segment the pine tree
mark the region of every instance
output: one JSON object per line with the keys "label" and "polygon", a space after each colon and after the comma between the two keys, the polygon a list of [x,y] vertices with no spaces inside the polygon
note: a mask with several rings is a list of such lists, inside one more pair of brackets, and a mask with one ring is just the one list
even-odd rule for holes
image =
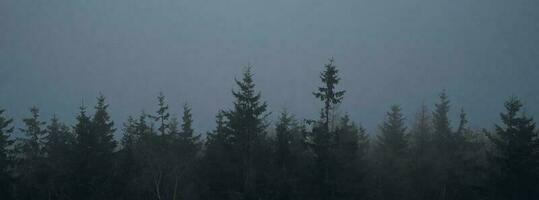
{"label": "pine tree", "polygon": [[345,92],[336,90],[336,86],[339,82],[338,71],[333,63],[334,62],[333,58],[329,59],[329,63],[324,66],[325,70],[321,73],[320,78],[323,84],[321,87],[319,87],[317,92],[313,92],[314,96],[322,101],[324,105],[321,112],[321,118],[319,123],[314,125],[311,138],[310,139],[310,145],[314,152],[315,153],[317,174],[316,187],[320,194],[318,197],[325,200],[330,198],[335,189],[333,185],[330,182],[330,162],[329,164],[331,146],[333,146],[334,133],[331,129],[330,118],[332,112],[337,104],[341,103]]}
{"label": "pine tree", "polygon": [[302,155],[304,151],[303,149],[302,138],[303,127],[301,127],[295,118],[284,110],[281,114],[276,125],[275,130],[276,134],[274,144],[274,154],[273,161],[275,173],[272,180],[274,191],[274,196],[278,199],[286,200],[287,199],[296,199],[301,197],[301,186],[300,188],[301,183],[299,180],[301,174],[304,169],[300,168],[300,162],[305,161]]}
{"label": "pine tree", "polygon": [[331,150],[330,163],[331,163],[330,167],[331,171],[330,182],[333,186],[334,190],[331,195],[331,199],[362,199],[367,197],[366,176],[367,172],[367,164],[366,160],[369,143],[368,136],[363,127],[355,125],[350,119],[348,115],[341,118],[335,132],[335,136],[333,140],[335,144]]}
{"label": "pine tree", "polygon": [[195,135],[194,130],[192,126],[193,122],[191,111],[191,108],[186,104],[184,104],[183,109],[182,121],[181,128],[179,136],[179,140],[181,147],[182,145],[182,150],[186,157],[185,159],[187,159],[193,162],[198,151],[199,151],[200,145],[199,141],[200,139],[200,135]]}
{"label": "pine tree", "polygon": [[107,111],[109,105],[105,103],[106,98],[101,93],[97,99],[97,103],[95,107],[95,112],[91,120],[91,134],[95,141],[94,146],[90,146],[92,150],[90,153],[90,161],[87,166],[90,168],[89,172],[94,177],[91,183],[97,198],[110,198],[114,194],[112,190],[113,189],[114,173],[113,169],[114,165],[115,154],[114,154],[117,143],[114,139],[114,134],[116,130],[114,127],[114,123]]}
{"label": "pine tree", "polygon": [[428,147],[432,140],[432,129],[429,112],[427,105],[423,102],[419,111],[416,115],[415,122],[412,129],[411,134],[411,147],[413,154],[422,154],[427,152],[429,148]]}
{"label": "pine tree", "polygon": [[[176,143],[173,147],[177,153],[175,157],[177,160],[173,172],[174,178],[173,182],[174,188],[172,193],[172,199],[190,199],[195,198],[193,189],[194,183],[196,177],[193,175],[195,171],[196,157],[200,148],[199,141],[199,135],[195,135],[192,126],[193,121],[190,107],[186,104],[183,105],[183,113],[181,126],[181,130],[179,130],[179,136],[176,140]],[[173,127],[173,122],[170,127]]]}
{"label": "pine tree", "polygon": [[407,189],[408,184],[404,181],[407,174],[406,170],[408,162],[408,136],[406,133],[406,127],[404,123],[405,118],[402,115],[400,106],[396,105],[393,105],[387,115],[386,120],[380,127],[381,133],[377,136],[376,155],[377,189],[379,199],[407,199],[408,190]]}
{"label": "pine tree", "polygon": [[170,113],[169,115],[168,110],[169,106],[166,103],[165,97],[163,93],[159,93],[159,96],[157,97],[158,101],[158,105],[159,107],[157,111],[156,110],[156,115],[151,117],[160,124],[159,125],[158,131],[162,134],[160,135],[165,135],[167,130],[169,129],[169,121]]}
{"label": "pine tree", "polygon": [[114,127],[114,123],[111,119],[107,111],[108,106],[105,102],[105,97],[101,94],[97,99],[98,101],[95,107],[95,112],[93,117],[91,121],[92,123],[92,131],[95,137],[97,137],[98,146],[97,150],[102,151],[103,155],[110,156],[114,151],[117,145],[114,139],[114,133],[116,130]]}
{"label": "pine tree", "polygon": [[11,124],[14,120],[4,115],[5,110],[0,107],[0,199],[11,199],[12,187],[13,181],[10,172],[8,171],[12,164],[10,149],[13,142],[10,138],[12,133],[14,129]]}
{"label": "pine tree", "polygon": [[440,95],[439,103],[435,104],[435,109],[432,115],[433,117],[433,132],[434,130],[433,140],[436,152],[438,155],[435,159],[436,181],[437,186],[436,195],[439,198],[443,200],[448,199],[451,194],[453,185],[450,182],[451,177],[453,172],[451,168],[452,162],[453,150],[454,140],[448,115],[450,107],[450,102],[444,89]]}
{"label": "pine tree", "polygon": [[184,143],[187,150],[187,152],[189,156],[194,158],[194,157],[196,153],[199,149],[200,144],[199,146],[200,135],[195,135],[194,130],[192,126],[193,122],[192,116],[191,109],[188,104],[184,104],[183,109],[183,110],[180,139]]}
{"label": "pine tree", "polygon": [[281,113],[281,115],[276,126],[276,152],[275,163],[279,169],[285,170],[285,171],[289,168],[288,164],[292,163],[291,156],[292,158],[291,151],[291,145],[293,141],[294,137],[293,127],[295,122],[294,117],[289,115],[286,111]]}
{"label": "pine tree", "polygon": [[412,199],[421,200],[428,200],[437,198],[436,194],[437,188],[434,183],[435,183],[436,172],[434,168],[435,165],[434,160],[437,155],[434,151],[432,123],[429,113],[429,109],[424,102],[416,115],[411,133],[410,142],[410,174],[411,190],[410,194]]}
{"label": "pine tree", "polygon": [[201,199],[235,199],[231,197],[234,194],[233,189],[236,172],[235,168],[237,164],[233,158],[232,160],[232,151],[229,134],[230,133],[227,127],[228,120],[226,119],[224,111],[219,111],[216,117],[216,127],[213,131],[208,133],[206,138],[204,155],[201,162],[201,166],[197,173],[202,182],[198,186],[198,192]]}
{"label": "pine tree", "polygon": [[34,106],[30,110],[32,117],[23,119],[23,121],[25,128],[21,128],[20,131],[24,134],[26,138],[22,140],[21,149],[20,149],[24,159],[30,161],[34,161],[43,156],[41,151],[43,146],[42,140],[47,132],[43,129],[45,122],[40,121],[39,116],[39,109]]}
{"label": "pine tree", "polygon": [[67,199],[66,190],[64,189],[68,187],[69,176],[68,172],[71,166],[69,162],[70,154],[74,140],[74,138],[70,132],[69,127],[60,122],[54,114],[46,130],[47,134],[45,138],[44,151],[46,155],[46,162],[45,160],[47,175],[47,183],[46,181],[47,193],[51,198],[58,199]]}
{"label": "pine tree", "polygon": [[91,118],[87,116],[85,107],[81,106],[74,131],[76,138],[74,151],[75,155],[74,161],[76,167],[73,175],[76,182],[74,185],[76,198],[81,199],[111,198],[112,192],[112,183],[114,152],[116,146],[116,142],[113,137],[115,131],[113,123],[107,111],[108,106],[105,102],[105,97],[101,94],[97,99],[98,101],[95,107],[95,113]]}
{"label": "pine tree", "polygon": [[160,166],[162,159],[159,153],[160,152],[154,153],[154,148],[157,146],[161,147],[160,144],[155,144],[157,140],[157,136],[153,132],[152,128],[147,123],[147,114],[143,112],[137,118],[129,117],[127,122],[124,124],[122,142],[122,148],[118,153],[119,162],[118,160],[118,170],[123,173],[119,177],[120,182],[116,184],[120,186],[121,193],[118,195],[124,199],[151,199],[156,197],[154,194],[154,187],[152,173],[155,168],[151,168],[154,166]]}
{"label": "pine tree", "polygon": [[334,59],[330,57],[329,63],[324,66],[325,70],[321,73],[320,78],[324,86],[319,87],[317,92],[313,92],[314,96],[324,102],[324,107],[321,113],[321,117],[323,121],[323,127],[325,132],[330,132],[330,118],[331,112],[335,105],[339,104],[342,100],[345,93],[345,90],[340,91],[336,90],[335,86],[339,83],[340,79],[338,76],[338,71],[336,67],[333,63],[334,63]]}
{"label": "pine tree", "polygon": [[536,129],[536,125],[533,119],[523,114],[521,110],[524,105],[517,98],[511,97],[505,104],[506,112],[500,114],[503,125],[496,125],[496,129],[495,134],[489,135],[489,138],[493,144],[494,148],[490,155],[490,161],[493,172],[491,176],[493,185],[493,199],[531,200],[539,198],[539,138]]}
{"label": "pine tree", "polygon": [[44,163],[43,142],[46,132],[44,128],[45,123],[39,119],[39,110],[36,106],[30,107],[31,117],[23,119],[24,127],[19,130],[26,136],[20,140],[17,150],[20,156],[17,167],[17,173],[19,181],[16,193],[18,199],[33,199],[38,198],[45,193],[43,183],[44,185],[45,180],[43,180],[44,170]]}
{"label": "pine tree", "polygon": [[182,137],[189,138],[193,137],[194,131],[192,127],[193,120],[192,119],[191,109],[188,104],[184,104],[183,108],[182,125],[181,124],[182,131],[182,135],[185,135]]}
{"label": "pine tree", "polygon": [[136,148],[136,145],[139,145],[143,140],[148,138],[150,135],[150,128],[147,123],[147,119],[148,115],[144,112],[141,112],[141,113],[138,118],[139,119],[132,118],[134,117],[129,116],[126,123],[124,123],[123,134],[123,136],[121,140],[121,143],[124,149],[131,148]]}
{"label": "pine tree", "polygon": [[391,106],[391,111],[387,113],[387,118],[385,122],[380,126],[381,133],[378,137],[378,148],[382,153],[390,155],[392,157],[404,157],[408,144],[406,132],[406,127],[404,123],[405,118],[402,115],[400,106],[396,105]]}
{"label": "pine tree", "polygon": [[74,142],[68,126],[60,122],[56,115],[53,115],[48,126],[46,130],[47,134],[45,138],[45,143],[44,150],[48,157],[48,158],[59,157],[63,157],[65,152],[70,151],[70,145]]}
{"label": "pine tree", "polygon": [[227,129],[229,129],[232,139],[234,154],[238,155],[240,174],[238,178],[240,188],[237,190],[240,198],[250,199],[262,196],[263,189],[258,184],[263,183],[265,176],[263,168],[266,166],[268,149],[266,142],[266,134],[265,129],[267,126],[265,122],[267,104],[261,100],[261,96],[260,92],[256,92],[250,67],[248,67],[243,74],[242,81],[236,80],[239,90],[231,92],[235,99],[233,108],[225,113],[227,120]]}
{"label": "pine tree", "polygon": [[445,90],[440,94],[439,99],[440,97],[440,102],[436,104],[435,105],[435,109],[432,116],[433,116],[433,126],[434,134],[436,141],[437,142],[441,144],[447,141],[448,141],[451,136],[451,132],[450,123],[448,116],[449,111],[450,107],[450,102],[446,93]]}
{"label": "pine tree", "polygon": [[135,143],[138,138],[137,139],[136,126],[136,121],[132,116],[128,116],[128,117],[127,121],[123,124],[123,128],[122,131],[123,135],[121,140],[120,143],[122,147],[122,150],[126,149],[130,149],[134,147]]}
{"label": "pine tree", "polygon": [[451,179],[452,179],[453,190],[450,197],[454,199],[472,200],[481,198],[485,174],[482,168],[484,157],[482,150],[484,147],[479,140],[479,135],[475,133],[468,126],[468,119],[464,109],[461,109],[459,116],[459,125],[453,136],[453,143],[452,164],[451,166],[453,171]]}

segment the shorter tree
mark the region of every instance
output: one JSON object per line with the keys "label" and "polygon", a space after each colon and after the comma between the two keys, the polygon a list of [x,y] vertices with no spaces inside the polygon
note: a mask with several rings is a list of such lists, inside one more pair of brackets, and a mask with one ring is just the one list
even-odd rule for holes
{"label": "shorter tree", "polygon": [[23,119],[24,127],[19,130],[24,134],[24,136],[17,145],[16,149],[19,157],[16,169],[16,173],[18,180],[18,185],[16,193],[18,198],[24,199],[29,198],[31,199],[38,198],[45,193],[44,186],[45,180],[44,159],[43,142],[46,132],[44,128],[45,123],[39,119],[39,110],[36,106],[30,107],[31,117]]}
{"label": "shorter tree", "polygon": [[493,144],[494,148],[490,155],[491,168],[493,169],[491,177],[493,178],[493,194],[495,199],[501,199],[526,200],[539,199],[539,141],[538,134],[535,129],[536,125],[532,118],[527,116],[521,112],[523,105],[517,98],[511,97],[505,104],[506,112],[500,114],[503,125],[496,125],[496,130],[494,134],[489,134],[489,137]]}
{"label": "shorter tree", "polygon": [[12,178],[9,169],[12,165],[12,160],[10,150],[12,143],[13,145],[13,140],[10,139],[12,133],[14,129],[11,124],[14,120],[4,115],[5,110],[0,107],[0,199],[10,199],[12,191]]}
{"label": "shorter tree", "polygon": [[51,198],[58,199],[68,199],[66,189],[68,188],[69,174],[70,169],[69,160],[71,156],[72,147],[74,140],[74,138],[70,131],[68,126],[60,122],[54,114],[46,130],[47,134],[45,138],[45,142],[43,148],[46,155],[45,167],[47,179],[46,185],[47,191]]}
{"label": "shorter tree", "polygon": [[375,147],[375,156],[377,191],[376,190],[377,196],[381,199],[406,199],[408,192],[407,188],[408,184],[403,180],[406,180],[408,160],[408,136],[406,133],[406,127],[404,123],[405,118],[402,115],[400,106],[396,105],[393,105],[387,115],[386,121],[380,126],[381,133],[377,137],[377,143]]}

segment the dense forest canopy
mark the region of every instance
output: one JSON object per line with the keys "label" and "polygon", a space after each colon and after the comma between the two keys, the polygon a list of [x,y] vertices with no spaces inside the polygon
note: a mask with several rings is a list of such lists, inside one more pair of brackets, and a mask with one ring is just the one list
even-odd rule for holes
{"label": "dense forest canopy", "polygon": [[[232,106],[219,110],[214,120],[216,125],[212,131],[203,133],[193,129],[193,112],[189,104],[185,104],[180,118],[174,116],[164,93],[157,95],[155,110],[129,117],[125,122],[113,122],[107,99],[100,93],[94,106],[81,104],[73,124],[67,124],[55,115],[48,120],[36,106],[31,107],[25,119],[14,119],[9,116],[9,104],[0,109],[0,199],[188,199],[280,199],[318,199],[322,200],[353,199],[455,200],[488,199],[539,200],[539,134],[534,119],[526,114],[523,102],[513,95],[499,105],[504,108],[494,129],[471,129],[465,110],[451,103],[450,95],[444,90],[440,91],[439,100],[433,105],[423,105],[414,116],[404,116],[401,105],[389,105],[384,121],[379,122],[377,131],[369,134],[361,124],[350,119],[349,114],[356,110],[340,110],[339,106],[346,97],[346,88],[340,88],[341,76],[333,58],[321,69],[318,86],[313,86],[312,97],[320,101],[319,116],[311,119],[300,119],[288,111],[269,111],[262,91],[257,90],[255,75],[250,66],[245,69],[232,91]],[[274,124],[266,118],[272,112],[278,112],[279,118]],[[453,124],[450,119],[456,112],[459,121]],[[14,120],[22,120],[21,126],[14,127]],[[121,134],[121,139],[115,139],[114,134]]]}

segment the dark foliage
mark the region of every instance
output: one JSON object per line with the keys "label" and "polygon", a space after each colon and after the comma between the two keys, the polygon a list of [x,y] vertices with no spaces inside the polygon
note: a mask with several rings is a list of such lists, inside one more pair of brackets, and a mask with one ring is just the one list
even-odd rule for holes
{"label": "dark foliage", "polygon": [[176,118],[170,110],[163,93],[158,94],[156,113],[129,117],[123,124],[121,140],[115,140],[116,130],[103,95],[99,96],[91,115],[83,104],[73,126],[66,125],[55,116],[48,122],[42,121],[37,107],[31,107],[29,117],[22,120],[22,127],[16,129],[4,109],[0,109],[0,199],[76,199],[177,200],[181,199],[268,200],[316,199],[325,200],[371,199],[376,200],[459,200],[486,199],[539,200],[539,138],[534,120],[522,112],[523,105],[517,98],[511,98],[505,104],[506,111],[501,114],[502,125],[497,125],[493,131],[474,131],[468,125],[467,116],[463,109],[458,114],[458,127],[451,127],[451,105],[447,94],[443,91],[432,112],[424,103],[415,117],[409,120],[402,114],[400,105],[391,106],[384,122],[380,124],[378,134],[368,135],[363,127],[351,121],[347,114],[339,115],[338,106],[344,99],[345,91],[337,89],[340,79],[334,60],[330,59],[320,75],[321,84],[312,95],[321,102],[319,119],[300,120],[284,110],[273,126],[267,121],[268,107],[257,90],[250,67],[246,68],[232,93],[234,100],[231,108],[217,112],[215,129],[201,136],[193,128],[193,114],[188,104],[184,104],[180,117]]}

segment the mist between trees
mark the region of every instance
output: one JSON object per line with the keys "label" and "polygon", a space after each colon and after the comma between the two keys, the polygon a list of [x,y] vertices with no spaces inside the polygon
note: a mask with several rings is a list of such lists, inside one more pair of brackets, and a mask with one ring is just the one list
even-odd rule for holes
{"label": "mist between trees", "polygon": [[[523,106],[517,97],[509,97],[504,105],[506,110],[500,114],[500,121],[493,131],[469,129],[465,111],[460,110],[458,127],[451,127],[448,116],[451,107],[448,95],[442,90],[438,102],[431,108],[424,104],[415,116],[404,117],[398,104],[390,106],[385,119],[379,126],[380,134],[368,135],[364,128],[351,121],[347,115],[338,116],[335,108],[346,96],[346,91],[338,88],[339,76],[334,62],[331,58],[320,74],[320,87],[314,88],[313,97],[321,101],[320,117],[316,119],[296,119],[292,113],[282,112],[276,124],[271,124],[265,119],[269,112],[260,92],[256,90],[251,69],[247,67],[232,94],[235,100],[231,108],[219,111],[215,118],[216,126],[213,131],[203,134],[195,132],[192,127],[193,120],[189,105],[184,105],[181,120],[171,117],[165,96],[161,93],[157,98],[157,111],[127,118],[121,130],[116,130],[107,110],[108,105],[104,96],[100,95],[93,109],[81,106],[74,125],[66,125],[55,116],[48,122],[41,120],[38,107],[32,107],[27,118],[23,119],[23,127],[13,127],[13,120],[4,109],[0,109],[0,200],[17,199],[155,199],[159,200],[200,199],[246,200],[273,199],[284,200],[288,199],[331,200],[335,199],[428,200],[490,199],[539,200],[539,139],[534,120],[522,112]],[[119,142],[113,136],[117,132],[124,134]],[[410,127],[405,126],[405,120],[413,121]],[[20,133],[21,137],[13,138],[13,133]]]}

